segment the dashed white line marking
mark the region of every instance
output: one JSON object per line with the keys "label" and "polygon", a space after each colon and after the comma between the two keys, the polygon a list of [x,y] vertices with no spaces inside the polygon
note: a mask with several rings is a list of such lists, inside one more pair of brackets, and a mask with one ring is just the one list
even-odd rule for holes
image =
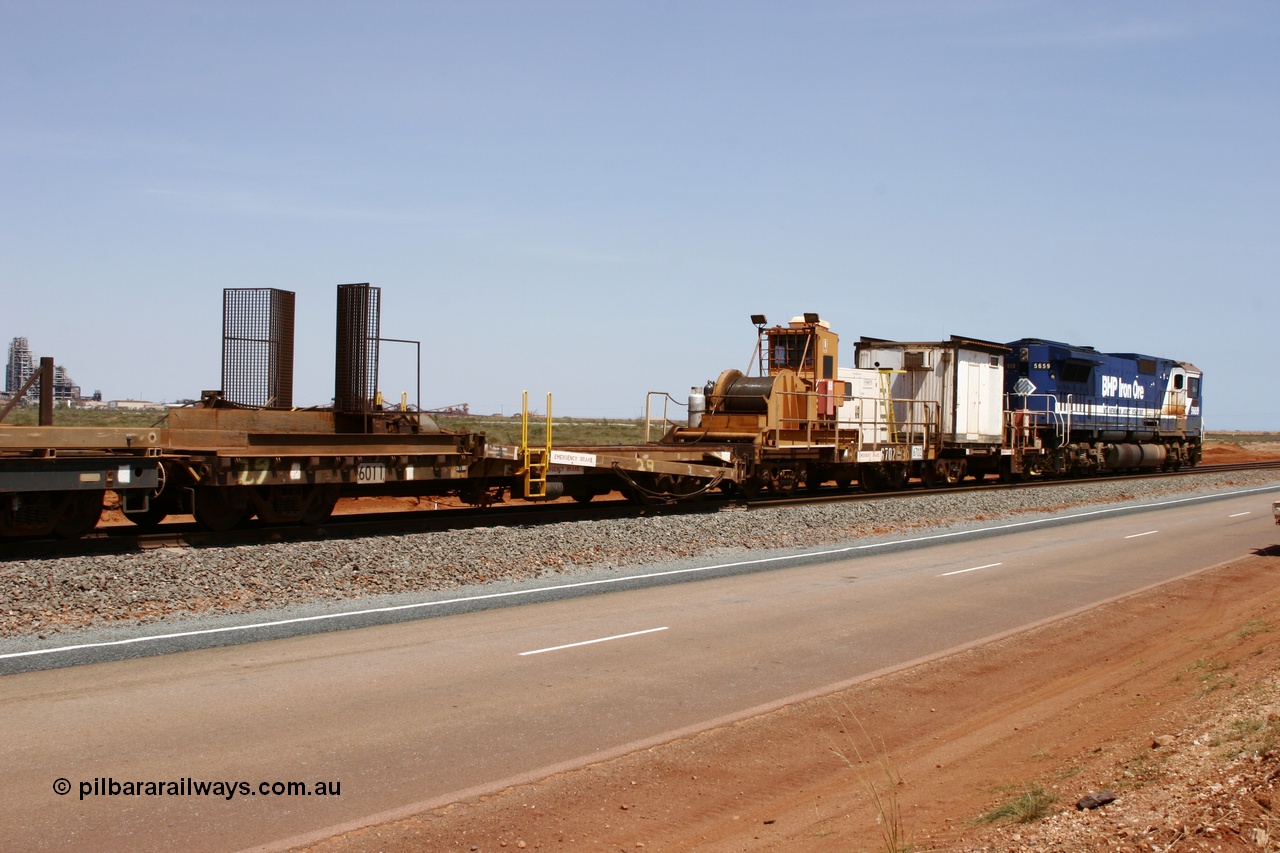
{"label": "dashed white line marking", "polygon": [[1124,537],[1126,539],[1132,539],[1154,534],[1160,532],[1157,530],[1153,530],[1140,533],[1136,534],[1132,534]]}
{"label": "dashed white line marking", "polygon": [[668,626],[649,629],[578,642],[518,653],[521,656],[526,656],[567,649],[647,634],[668,630]]}
{"label": "dashed white line marking", "polygon": [[1229,515],[1228,518],[1234,518],[1243,516],[1251,514],[1250,510],[1249,511],[1242,512]]}
{"label": "dashed white line marking", "polygon": [[980,566],[953,571],[941,574],[939,577],[945,577],[979,570],[1003,565],[1003,563],[997,562]]}

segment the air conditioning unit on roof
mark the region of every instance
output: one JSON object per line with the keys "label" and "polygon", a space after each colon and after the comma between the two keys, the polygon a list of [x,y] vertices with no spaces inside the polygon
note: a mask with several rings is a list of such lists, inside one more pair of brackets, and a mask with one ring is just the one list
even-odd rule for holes
{"label": "air conditioning unit on roof", "polygon": [[931,353],[928,351],[904,351],[903,365],[905,370],[928,370],[932,369]]}

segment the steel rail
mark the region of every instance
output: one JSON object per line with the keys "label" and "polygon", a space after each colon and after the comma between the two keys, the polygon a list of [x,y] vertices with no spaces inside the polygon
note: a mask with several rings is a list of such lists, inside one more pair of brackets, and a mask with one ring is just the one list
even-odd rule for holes
{"label": "steel rail", "polygon": [[1019,489],[1037,489],[1246,471],[1280,469],[1280,460],[1262,462],[1199,466],[1178,471],[1080,478],[1041,479],[1019,483],[975,482],[928,489],[915,485],[899,491],[873,491],[843,490],[830,486],[796,495],[757,498],[747,503],[738,497],[710,496],[694,502],[657,505],[636,504],[625,500],[601,500],[588,504],[556,503],[374,513],[336,514],[320,526],[275,526],[253,521],[228,532],[208,532],[192,522],[167,523],[155,531],[143,532],[129,526],[101,527],[82,539],[68,541],[52,539],[14,539],[0,542],[0,562],[126,553],[167,547],[186,548],[221,547],[415,534],[474,528],[549,524],[567,521],[581,521],[772,508]]}
{"label": "steel rail", "polygon": [[1114,482],[1136,481],[1241,471],[1280,469],[1280,460],[1262,462],[1202,465],[1177,471],[1159,471],[1129,474],[1105,474],[1097,476],[1045,478],[1009,483],[992,480],[966,482],[931,488],[913,485],[902,490],[862,492],[855,490],[833,490],[829,487],[803,494],[774,497],[759,496],[748,504],[753,507],[769,507],[798,506],[884,498],[955,494],[969,492],[1051,488],[1061,486],[1100,484]]}

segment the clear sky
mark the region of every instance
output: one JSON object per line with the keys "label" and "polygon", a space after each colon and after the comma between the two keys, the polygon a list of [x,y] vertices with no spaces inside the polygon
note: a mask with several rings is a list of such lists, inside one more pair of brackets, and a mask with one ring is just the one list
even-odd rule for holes
{"label": "clear sky", "polygon": [[[295,401],[305,406],[332,398],[335,285],[363,281],[383,288],[382,336],[423,340],[423,405],[470,403],[475,412],[518,412],[521,391],[554,392],[558,415],[639,416],[649,389],[683,395],[727,367],[746,368],[754,342],[752,312],[777,321],[815,310],[845,337],[848,364],[858,335],[930,341],[957,334],[1002,342],[1029,336],[1188,360],[1204,369],[1206,423],[1213,429],[1280,429],[1280,5],[1270,0],[752,2],[748,0],[530,2],[72,2],[0,0],[0,344],[24,334],[36,355],[53,355],[88,392],[173,401],[219,386],[222,287],[278,287],[298,293]],[[385,345],[381,386],[389,397],[414,388],[413,347]]]}

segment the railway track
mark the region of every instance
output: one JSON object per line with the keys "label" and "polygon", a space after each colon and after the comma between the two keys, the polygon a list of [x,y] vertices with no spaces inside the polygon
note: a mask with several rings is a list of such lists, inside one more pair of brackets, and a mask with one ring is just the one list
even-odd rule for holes
{"label": "railway track", "polygon": [[1183,471],[1106,476],[1101,478],[1040,480],[1011,484],[988,481],[966,483],[930,489],[917,486],[898,492],[863,492],[827,487],[783,497],[760,497],[746,504],[737,498],[711,497],[695,502],[660,505],[640,505],[621,499],[597,501],[589,504],[519,504],[474,508],[368,513],[336,514],[321,526],[276,526],[253,522],[226,532],[210,532],[191,522],[170,522],[151,532],[141,532],[129,525],[99,527],[95,532],[79,540],[38,539],[10,540],[0,544],[0,561],[43,559],[125,553],[162,548],[232,547],[274,543],[407,535],[468,528],[540,525],[568,521],[584,521],[664,515],[759,509],[971,492],[1022,489],[1050,489],[1059,486],[1132,480],[1149,480],[1231,472],[1280,469],[1280,460],[1203,466]]}
{"label": "railway track", "polygon": [[1188,476],[1273,469],[1280,469],[1280,460],[1273,461],[1211,465],[1200,465],[1194,468],[1180,471],[1106,475],[1101,477],[1042,479],[1013,484],[993,481],[982,481],[935,488],[913,487],[904,491],[894,492],[845,492],[826,489],[774,499],[756,499],[750,506],[801,506],[855,500],[882,499],[888,497],[952,494],[966,492],[1020,489],[1039,489],[1070,485],[1085,485],[1092,483],[1155,480]]}

